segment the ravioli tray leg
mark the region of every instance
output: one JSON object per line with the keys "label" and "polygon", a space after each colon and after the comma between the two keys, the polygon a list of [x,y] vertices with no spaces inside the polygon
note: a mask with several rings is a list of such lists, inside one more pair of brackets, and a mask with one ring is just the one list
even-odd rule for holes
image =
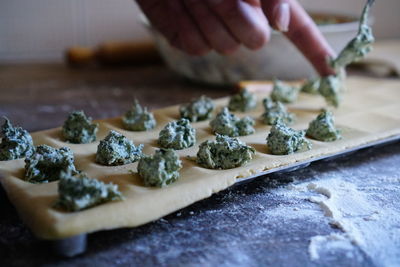
{"label": "ravioli tray leg", "polygon": [[86,251],[87,243],[87,234],[83,234],[79,235],[63,239],[49,241],[51,247],[56,254],[60,256],[67,257],[73,257],[80,254],[84,253]]}

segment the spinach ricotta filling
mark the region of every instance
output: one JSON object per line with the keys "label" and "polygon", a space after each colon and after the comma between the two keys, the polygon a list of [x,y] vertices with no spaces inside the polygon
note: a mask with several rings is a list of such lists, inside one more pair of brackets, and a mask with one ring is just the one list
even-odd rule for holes
{"label": "spinach ricotta filling", "polygon": [[269,125],[273,125],[279,120],[280,120],[286,124],[290,124],[294,122],[295,117],[293,113],[290,113],[282,103],[278,101],[276,102],[269,98],[265,98],[264,100],[263,98],[263,103],[265,110],[265,111],[262,115],[262,119],[263,123]]}
{"label": "spinach ricotta filling", "polygon": [[89,178],[86,174],[80,173],[76,175],[72,175],[69,173],[63,173],[58,184],[58,199],[55,204],[55,207],[68,211],[79,211],[108,202],[113,201],[122,200],[123,196],[119,190],[117,185],[110,183],[105,183],[96,179]]}
{"label": "spinach ricotta filling", "polygon": [[287,126],[279,120],[275,125],[273,125],[269,134],[267,138],[267,145],[271,153],[275,155],[288,155],[300,150],[307,150],[311,149],[311,144],[305,137],[305,131],[297,131]]}
{"label": "spinach ricotta filling", "polygon": [[178,155],[174,150],[170,149],[158,149],[154,155],[146,156],[142,157],[139,161],[137,169],[139,175],[143,181],[146,186],[163,187],[168,185],[176,181],[179,177],[179,171],[182,167],[182,163]]}
{"label": "spinach ricotta filling", "polygon": [[156,125],[156,121],[153,114],[152,113],[148,111],[146,107],[142,107],[137,99],[135,99],[133,104],[130,110],[127,111],[122,118],[122,122],[124,127],[126,130],[135,131],[145,131],[153,129]]}
{"label": "spinach ricotta filling", "polygon": [[45,183],[54,181],[59,180],[63,173],[77,174],[78,172],[75,167],[74,163],[74,159],[73,152],[67,147],[63,147],[58,149],[51,147],[47,145],[41,145],[36,147],[36,151],[31,155],[25,159],[25,180],[32,183]]}
{"label": "spinach ricotta filling", "polygon": [[277,101],[279,101],[283,103],[292,103],[296,101],[297,100],[300,89],[299,87],[286,84],[285,85],[282,81],[276,80],[274,80],[273,90],[272,91],[270,96],[272,100]]}
{"label": "spinach ricotta filling", "polygon": [[245,112],[251,110],[255,108],[257,103],[256,96],[248,91],[249,90],[245,89],[240,92],[239,93],[232,96],[229,101],[228,107],[230,111],[236,111]]}
{"label": "spinach ricotta filling", "polygon": [[330,59],[330,64],[337,74],[321,78],[319,89],[320,94],[324,97],[328,104],[337,107],[340,105],[342,92],[344,87],[343,82],[345,76],[344,73],[344,68],[351,63],[359,60],[364,57],[367,53],[371,51],[374,40],[372,30],[368,23],[369,12],[370,8],[374,1],[375,0],[368,0],[364,8],[360,19],[358,32],[355,38],[352,39],[339,54],[335,59]]}
{"label": "spinach ricotta filling", "polygon": [[196,142],[196,131],[191,125],[189,120],[182,118],[181,120],[169,122],[160,132],[158,141],[159,145],[163,148],[170,148],[178,150],[187,148],[193,146]]}
{"label": "spinach ricotta filling", "polygon": [[102,140],[100,142],[97,149],[96,158],[96,162],[108,166],[122,165],[135,162],[141,158],[142,154],[143,144],[135,146],[133,142],[125,137],[125,136],[113,130],[111,130],[107,136]]}
{"label": "spinach ricotta filling", "polygon": [[300,90],[302,92],[312,94],[319,94],[320,80],[319,78],[313,78],[315,79],[310,79],[305,82],[302,86]]}
{"label": "spinach ricotta filling", "polygon": [[200,98],[192,100],[191,102],[183,105],[179,108],[181,118],[183,118],[187,119],[192,122],[194,122],[206,120],[210,118],[211,116],[212,111],[214,110],[214,106],[213,101],[209,98],[205,96],[201,96]]}
{"label": "spinach ricotta filling", "polygon": [[210,125],[214,133],[218,134],[225,135],[232,137],[243,136],[253,134],[255,131],[254,127],[255,123],[254,119],[247,116],[241,119],[229,112],[228,108],[225,107],[210,123]]}
{"label": "spinach ricotta filling", "polygon": [[8,119],[4,117],[5,120],[2,126],[1,134],[0,151],[0,161],[14,160],[17,159],[29,156],[34,152],[34,147],[31,135],[25,130],[20,127],[14,127]]}
{"label": "spinach ricotta filling", "polygon": [[94,142],[96,139],[96,134],[98,130],[98,123],[92,123],[92,117],[87,117],[83,111],[74,111],[69,114],[67,119],[64,123],[62,129],[62,134],[65,140],[68,142],[76,144],[84,144]]}
{"label": "spinach ricotta filling", "polygon": [[217,134],[216,139],[212,141],[208,140],[200,144],[198,153],[197,154],[197,163],[201,166],[211,169],[228,169],[237,167],[242,166],[249,162],[255,154],[255,149],[247,145],[239,139]]}
{"label": "spinach ricotta filling", "polygon": [[343,80],[340,75],[328,75],[330,76],[322,77],[320,80],[319,92],[325,99],[328,104],[337,107],[340,105],[342,97],[342,93],[340,93],[344,90],[343,85]]}
{"label": "spinach ricotta filling", "polygon": [[347,44],[335,59],[331,60],[331,66],[336,70],[343,68],[349,64],[357,61],[361,59],[372,50],[372,44],[375,40],[372,30],[368,23],[369,13],[371,7],[375,0],[367,0],[367,2],[363,9],[359,24],[358,34]]}
{"label": "spinach ricotta filling", "polygon": [[340,138],[340,131],[335,128],[333,114],[330,112],[325,110],[317,116],[317,118],[310,122],[309,126],[306,132],[306,135],[314,139],[321,141],[329,142],[330,141],[334,141]]}

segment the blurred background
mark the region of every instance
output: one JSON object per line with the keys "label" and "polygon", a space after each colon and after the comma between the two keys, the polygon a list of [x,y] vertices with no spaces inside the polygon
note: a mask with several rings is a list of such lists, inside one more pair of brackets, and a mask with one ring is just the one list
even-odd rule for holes
{"label": "blurred background", "polygon": [[[139,8],[133,0],[70,0],[66,1],[58,0],[0,0],[0,63],[56,62],[61,62],[66,48],[72,46],[94,46],[105,41],[133,41],[144,41],[152,39],[149,34],[139,21]],[[400,38],[400,18],[399,14],[400,0],[378,0],[373,10],[375,35],[379,38]],[[301,0],[308,10],[359,16],[365,0]]]}

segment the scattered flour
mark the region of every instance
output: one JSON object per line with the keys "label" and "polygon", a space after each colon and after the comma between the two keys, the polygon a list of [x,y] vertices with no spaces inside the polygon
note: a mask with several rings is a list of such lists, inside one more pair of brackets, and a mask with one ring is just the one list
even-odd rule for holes
{"label": "scattered flour", "polygon": [[301,183],[296,185],[290,185],[286,187],[287,191],[303,192],[303,197],[313,203],[318,204],[326,216],[330,218],[330,223],[332,226],[340,229],[342,233],[333,232],[325,236],[318,235],[311,238],[308,250],[311,260],[318,260],[324,251],[344,250],[348,252],[347,255],[351,256],[356,245],[373,260],[376,265],[381,266],[400,266],[400,215],[397,209],[390,205],[386,206],[381,204],[374,196],[373,192],[361,190],[353,183],[344,180],[340,178],[333,178]]}
{"label": "scattered flour", "polygon": [[316,260],[320,259],[320,254],[324,254],[324,252],[330,251],[334,251],[342,249],[347,251],[346,256],[349,257],[354,257],[353,251],[355,249],[352,243],[342,234],[336,233],[332,233],[329,235],[324,236],[318,235],[311,238],[310,243],[308,250],[311,260]]}
{"label": "scattered flour", "polygon": [[378,208],[373,206],[363,195],[363,193],[359,192],[354,184],[334,179],[330,179],[308,184],[307,187],[310,191],[314,191],[325,197],[323,198],[310,197],[309,200],[319,205],[325,213],[325,215],[332,218],[331,224],[339,228],[345,232],[353,243],[357,245],[364,245],[364,240],[363,235],[355,223],[358,220],[372,215],[376,213]]}

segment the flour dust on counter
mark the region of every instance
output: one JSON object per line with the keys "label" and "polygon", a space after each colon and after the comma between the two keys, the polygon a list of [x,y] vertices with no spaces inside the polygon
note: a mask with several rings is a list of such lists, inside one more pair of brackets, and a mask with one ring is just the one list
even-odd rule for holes
{"label": "flour dust on counter", "polygon": [[[360,256],[355,252],[358,248],[378,266],[398,266],[400,262],[400,208],[394,203],[398,203],[398,194],[392,194],[400,191],[400,176],[394,177],[387,177],[380,175],[378,171],[370,170],[368,164],[364,164],[357,173],[349,173],[340,169],[340,165],[332,164],[336,170],[335,174],[328,172],[321,173],[318,179],[294,183],[277,191],[289,198],[301,198],[303,202],[313,203],[329,221],[332,231],[325,235],[316,235],[310,238],[308,252],[311,260],[317,262],[323,262],[325,257],[336,253],[340,253],[352,260]],[[296,206],[297,215],[308,216],[309,210]],[[385,166],[390,169],[396,166]],[[385,165],[384,161],[379,164]],[[368,173],[370,177],[364,176]]]}
{"label": "flour dust on counter", "polygon": [[[375,260],[377,265],[388,266],[395,266],[400,264],[400,239],[399,237],[400,215],[398,207],[390,207],[387,202],[383,203],[374,195],[374,191],[381,190],[391,190],[391,187],[377,185],[363,188],[354,183],[338,178],[333,178],[313,183],[308,183],[307,188],[320,194],[320,196],[310,198],[309,200],[319,205],[324,212],[331,220],[330,224],[338,228],[343,231],[341,238],[350,242],[354,245],[359,247],[368,255]],[[325,246],[330,246],[332,242],[327,242]],[[323,246],[318,248],[320,250],[326,249]],[[396,185],[399,187],[400,178]]]}

